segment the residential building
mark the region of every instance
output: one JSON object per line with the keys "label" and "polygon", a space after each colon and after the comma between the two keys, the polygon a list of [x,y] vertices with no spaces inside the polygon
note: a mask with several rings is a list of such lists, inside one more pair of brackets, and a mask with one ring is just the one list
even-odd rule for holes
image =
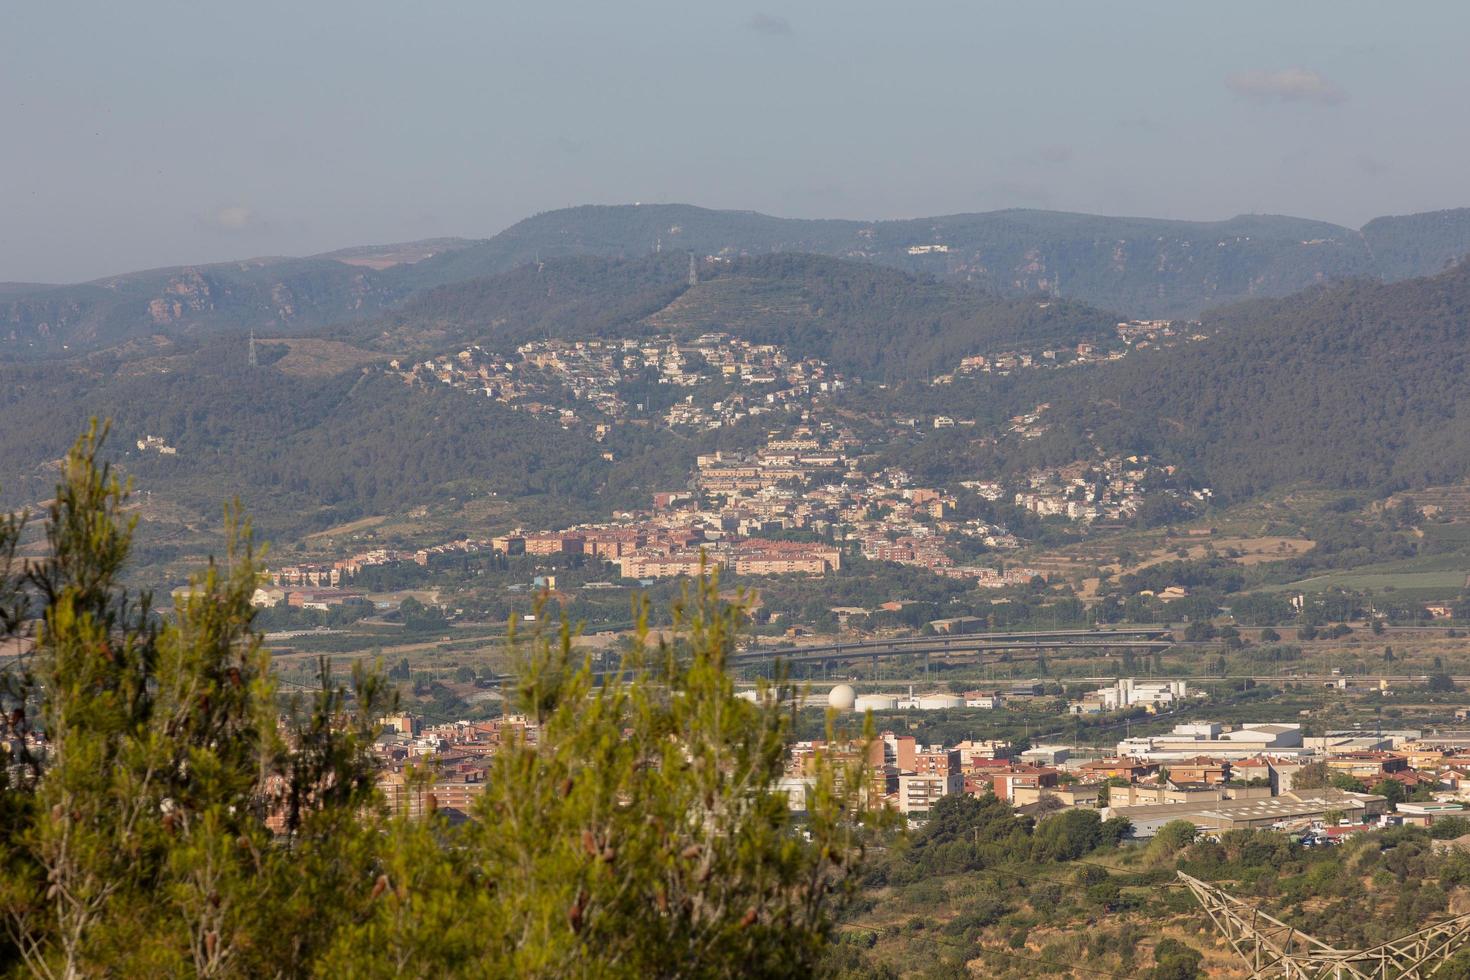
{"label": "residential building", "polygon": [[1016,806],[1025,806],[1037,803],[1047,796],[1053,798],[1068,808],[1097,808],[1101,789],[1098,784],[1087,784],[1079,783],[1070,785],[1036,786],[1014,784],[1011,788],[1011,803]]}
{"label": "residential building", "polygon": [[948,774],[926,773],[902,773],[897,776],[898,792],[898,811],[906,815],[927,813],[938,800],[946,796],[957,795],[964,791],[964,776],[958,772]]}
{"label": "residential building", "polygon": [[1049,768],[1016,763],[1003,769],[988,773],[993,791],[998,798],[1011,801],[1018,788],[1028,788],[1037,789],[1057,787],[1059,774],[1057,770]]}

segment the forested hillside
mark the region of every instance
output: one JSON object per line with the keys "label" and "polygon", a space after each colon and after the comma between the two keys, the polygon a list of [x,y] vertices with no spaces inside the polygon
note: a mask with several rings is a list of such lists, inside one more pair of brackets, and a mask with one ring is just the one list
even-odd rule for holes
{"label": "forested hillside", "polygon": [[1461,208],[1401,216],[1381,217],[1371,221],[1363,227],[1362,234],[1373,254],[1375,271],[1382,277],[1389,280],[1434,274],[1470,254],[1470,209]]}
{"label": "forested hillside", "polygon": [[369,342],[395,349],[422,349],[473,342],[504,347],[546,337],[634,336],[657,331],[689,335],[712,331],[728,332],[757,342],[779,344],[798,356],[823,358],[845,374],[889,380],[923,378],[950,369],[965,354],[1008,347],[1034,348],[1048,344],[1110,338],[1117,316],[1077,303],[999,297],[969,284],[913,275],[874,265],[813,255],[785,253],[699,264],[697,285],[688,286],[686,257],[665,255],[623,260],[580,257],[548,260],[498,275],[428,290],[386,318],[350,328]]}
{"label": "forested hillside", "polygon": [[[687,285],[687,257],[663,255],[630,260],[574,257],[523,266],[501,275],[426,291],[393,316],[335,328],[336,341],[257,337],[258,368],[248,367],[246,337],[165,339],[62,360],[0,364],[0,499],[6,507],[37,502],[55,482],[54,463],[91,416],[115,420],[109,455],[167,500],[200,515],[236,493],[249,500],[265,530],[295,532],[371,514],[398,513],[425,502],[497,495],[551,522],[604,516],[613,507],[641,505],[654,490],[683,487],[697,452],[746,445],[765,430],[759,425],[680,434],[661,427],[622,426],[601,444],[546,419],[439,385],[408,385],[384,368],[390,357],[410,361],[480,343],[514,355],[515,345],[531,339],[727,332],[782,346],[798,357],[821,357],[846,375],[880,379],[924,378],[979,350],[1106,337],[1116,317],[1075,303],[997,298],[967,284],[931,280],[876,266],[809,255],[776,255],[701,264],[699,284]],[[137,450],[134,443],[155,435],[178,453]]]}
{"label": "forested hillside", "polygon": [[1078,303],[999,297],[968,284],[915,276],[860,263],[800,255],[774,255],[731,262],[714,280],[686,294],[659,317],[711,329],[725,329],[759,342],[783,344],[795,353],[823,358],[842,372],[885,381],[927,377],[952,369],[965,354],[1009,348],[1035,349],[1052,344],[1110,338],[1118,316]]}
{"label": "forested hillside", "polygon": [[1290,299],[1236,306],[1206,319],[1211,340],[1128,360],[1084,376],[1086,383],[1056,386],[1052,415],[1060,426],[1075,432],[1090,431],[1108,448],[1161,453],[1178,460],[1209,484],[1236,499],[1275,485],[1299,481],[1377,491],[1459,480],[1470,474],[1470,353],[1470,267],[1461,266],[1439,276],[1387,285],[1361,281],[1312,291]]}
{"label": "forested hillside", "polygon": [[493,276],[558,258],[640,259],[660,252],[676,265],[688,252],[725,259],[801,251],[866,261],[924,275],[967,282],[1010,298],[1052,292],[1132,316],[1179,317],[1248,298],[1283,296],[1316,283],[1357,275],[1391,280],[1435,273],[1470,251],[1470,209],[1375,219],[1359,231],[1320,221],[1259,214],[1210,223],[1018,210],[889,221],[784,219],[746,211],[717,211],[685,205],[579,206],[535,215],[480,243],[449,239],[406,245],[352,248],[304,259],[275,258],[132,273],[77,286],[0,286],[0,357],[27,357],[101,347],[154,332],[174,336],[226,332],[247,328],[301,330],[376,315],[428,289]]}
{"label": "forested hillside", "polygon": [[635,329],[635,324],[666,306],[687,289],[687,258],[683,256],[651,256],[630,260],[581,255],[518,266],[502,273],[424,290],[387,317],[348,327],[348,332],[390,349],[439,349],[457,344],[486,343],[508,346],[546,337],[588,337]]}
{"label": "forested hillside", "polygon": [[[162,496],[202,514],[213,514],[220,501],[240,494],[266,530],[311,528],[368,514],[397,512],[431,499],[477,496],[542,497],[551,505],[572,509],[589,505],[605,481],[607,465],[591,442],[487,399],[472,399],[446,389],[411,388],[381,372],[354,369],[330,376],[298,377],[268,367],[246,370],[242,342],[216,341],[185,354],[144,361],[0,367],[0,459],[0,500],[9,507],[42,499],[56,480],[53,465],[92,415],[114,420],[107,455]],[[176,456],[137,451],[135,440],[157,434],[178,451]]]}
{"label": "forested hillside", "polygon": [[253,262],[164,270],[71,287],[54,287],[8,295],[0,305],[0,353],[16,356],[57,353],[67,349],[95,349],[153,333],[181,336],[217,333],[247,327],[267,329],[316,327],[384,309],[408,293],[382,273],[330,260],[307,259]]}

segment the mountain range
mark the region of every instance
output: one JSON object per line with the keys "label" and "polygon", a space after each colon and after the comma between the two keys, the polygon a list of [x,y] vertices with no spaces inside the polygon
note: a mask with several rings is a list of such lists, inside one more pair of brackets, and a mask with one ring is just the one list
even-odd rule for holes
{"label": "mountain range", "polygon": [[[369,514],[396,513],[432,500],[512,500],[521,520],[548,525],[642,504],[653,490],[683,486],[697,453],[758,445],[767,431],[759,422],[698,433],[620,425],[603,443],[541,417],[438,386],[407,385],[388,368],[480,345],[508,356],[526,340],[726,333],[824,361],[847,377],[865,379],[844,409],[850,417],[974,419],[975,428],[917,428],[882,451],[930,486],[1009,475],[1104,454],[1150,453],[1231,502],[1292,484],[1385,493],[1470,478],[1470,263],[1398,282],[1361,276],[1309,284],[1289,296],[1245,300],[1205,310],[1185,342],[1087,366],[957,376],[937,385],[965,356],[1009,350],[1067,350],[1084,341],[1118,353],[1115,325],[1123,314],[1081,300],[994,289],[958,274],[916,274],[874,260],[732,246],[721,256],[706,247],[614,254],[617,228],[659,210],[638,208],[534,219],[489,242],[450,241],[354,250],[305,260],[264,260],[196,271],[218,302],[169,323],[134,331],[125,310],[180,274],[164,271],[88,284],[77,293],[110,298],[110,314],[94,306],[91,333],[64,332],[70,349],[0,360],[0,505],[35,505],[55,482],[55,461],[92,416],[112,418],[121,462],[187,525],[208,518],[219,500],[240,492],[264,529],[284,537]],[[1394,275],[1439,262],[1457,233],[1455,222],[1422,216],[1379,223],[1359,241],[1396,241]],[[247,338],[225,301],[280,301],[279,283],[288,278],[299,310],[292,324],[257,324],[258,369],[246,366]],[[1039,411],[1045,432],[1033,438],[1006,438],[1006,419]],[[769,219],[737,213],[729,226],[747,246]],[[161,435],[179,454],[132,453],[134,440]],[[166,309],[193,309],[187,291],[164,289]],[[562,239],[560,250],[534,244]]]}
{"label": "mountain range", "polygon": [[686,256],[663,254],[624,259],[578,256],[553,258],[474,280],[423,290],[389,313],[291,336],[257,337],[257,369],[247,366],[247,340],[240,333],[142,337],[99,351],[0,363],[0,502],[14,507],[42,499],[54,483],[53,463],[93,416],[111,418],[120,450],[148,435],[164,436],[178,455],[128,452],[127,470],[198,515],[238,491],[264,526],[283,533],[465,494],[544,499],[544,507],[583,518],[642,502],[652,490],[685,485],[695,454],[757,436],[765,429],[688,434],[621,426],[604,444],[562,430],[554,422],[445,389],[406,385],[381,370],[391,358],[411,363],[478,344],[509,354],[527,340],[724,332],[827,361],[846,375],[896,381],[927,377],[977,349],[1105,339],[1116,317],[1078,302],[1004,298],[965,283],[918,277],[878,265],[789,252],[702,264],[698,283],[688,284]]}
{"label": "mountain range", "polygon": [[0,284],[0,357],[46,356],[95,349],[154,334],[178,337],[235,331],[296,332],[393,311],[429,289],[496,275],[558,257],[581,256],[621,259],[692,253],[702,260],[753,257],[780,252],[802,252],[873,263],[1013,297],[1046,292],[1137,317],[1193,317],[1210,308],[1248,299],[1286,296],[1314,284],[1358,277],[1391,281],[1436,273],[1470,252],[1470,208],[1374,219],[1358,230],[1309,219],[1264,215],[1200,222],[1018,210],[889,221],[807,220],[678,205],[581,206],[535,215],[486,240],[439,239],[425,242],[352,248],[305,258],[268,258],[129,273],[78,285]]}

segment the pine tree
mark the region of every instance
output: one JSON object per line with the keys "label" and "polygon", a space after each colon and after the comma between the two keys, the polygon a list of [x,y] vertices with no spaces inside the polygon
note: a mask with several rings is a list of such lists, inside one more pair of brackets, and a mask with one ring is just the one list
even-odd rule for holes
{"label": "pine tree", "polygon": [[50,978],[97,975],[296,976],[489,976],[805,975],[811,972],[860,868],[867,834],[884,820],[862,806],[867,739],[834,732],[808,765],[800,818],[782,788],[795,691],[783,678],[764,686],[755,702],[736,697],[726,668],[746,606],[722,601],[713,575],[672,609],[674,640],[649,638],[647,608],[617,674],[599,679],[568,625],[522,642],[513,704],[535,723],[492,758],[484,796],[466,823],[454,824],[434,804],[431,771],[416,775],[429,804],[427,819],[388,816],[376,783],[372,751],[377,719],[395,704],[376,667],[358,664],[343,685],[323,659],[310,697],[280,699],[249,601],[260,577],[249,526],[236,506],[227,510],[224,559],[211,562],[166,613],[123,584],[134,524],[125,514],[128,491],[98,459],[104,432],[95,427],[70,452],[46,524],[48,557],[24,569],[14,560],[23,520],[0,519],[0,640],[29,632],[29,649],[3,678],[6,735],[12,752],[0,781],[0,968]]}
{"label": "pine tree", "polygon": [[99,973],[189,972],[199,976],[249,975],[288,874],[287,852],[275,844],[268,820],[285,816],[286,830],[299,831],[304,811],[331,808],[356,814],[373,782],[365,749],[341,759],[340,745],[356,736],[338,712],[317,728],[281,728],[269,658],[253,629],[250,598],[260,579],[248,526],[235,506],[226,511],[225,559],[210,562],[166,615],[154,610],[150,594],[130,592],[121,581],[135,522],[123,516],[129,492],[97,458],[106,431],[94,426],[69,453],[46,527],[49,555],[19,576],[6,575],[7,606],[31,601],[41,612],[29,651],[7,677],[8,728],[15,751],[4,792],[6,866],[0,884],[0,912],[20,962],[33,975],[68,978]]}
{"label": "pine tree", "polygon": [[736,697],[725,665],[743,616],[743,605],[721,603],[713,576],[673,609],[675,640],[650,643],[645,624],[617,674],[597,684],[590,658],[572,650],[573,631],[564,623],[558,636],[536,635],[523,647],[517,707],[538,726],[536,739],[516,741],[495,757],[475,820],[459,828],[395,820],[390,859],[371,919],[342,933],[328,960],[328,973],[391,976],[399,962],[434,963],[445,973],[467,958],[491,975],[526,976],[809,975],[825,942],[832,914],[848,896],[864,848],[865,822],[860,808],[862,741],[854,759],[815,757],[801,824],[779,790],[790,729],[789,684],[768,684],[755,704]]}
{"label": "pine tree", "polygon": [[18,754],[6,792],[6,812],[24,812],[30,819],[5,827],[7,851],[14,856],[0,894],[11,938],[30,973],[71,978],[84,973],[188,968],[200,975],[219,975],[229,962],[253,912],[241,888],[256,875],[250,853],[269,841],[263,827],[264,789],[277,739],[268,660],[249,628],[257,572],[247,530],[230,511],[225,565],[210,564],[167,619],[154,612],[149,594],[132,594],[121,582],[135,521],[121,517],[128,492],[96,458],[104,434],[95,426],[70,452],[47,525],[49,558],[28,569],[21,585],[43,609],[31,649],[9,679],[10,729]]}

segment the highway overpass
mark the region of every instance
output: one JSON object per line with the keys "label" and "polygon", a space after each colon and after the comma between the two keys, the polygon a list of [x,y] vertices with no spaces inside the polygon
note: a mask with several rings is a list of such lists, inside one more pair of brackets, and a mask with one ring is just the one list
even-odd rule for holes
{"label": "highway overpass", "polygon": [[747,667],[779,660],[787,664],[860,662],[915,657],[944,661],[970,661],[1009,655],[1012,660],[1035,659],[1044,653],[1084,649],[1117,649],[1150,650],[1164,649],[1175,645],[1171,630],[1159,628],[1107,630],[1069,630],[935,635],[772,647],[756,646],[741,650],[730,657],[731,667]]}

